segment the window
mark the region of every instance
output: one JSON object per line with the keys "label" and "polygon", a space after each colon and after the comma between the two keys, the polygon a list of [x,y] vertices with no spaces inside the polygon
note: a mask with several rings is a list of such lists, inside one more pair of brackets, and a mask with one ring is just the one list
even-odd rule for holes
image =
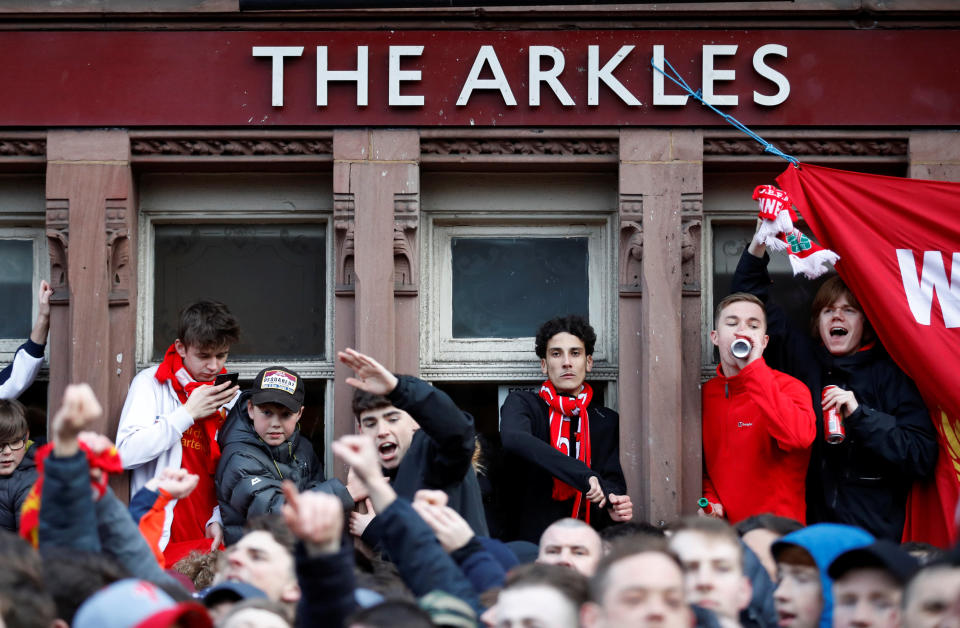
{"label": "window", "polygon": [[242,321],[242,340],[230,349],[233,360],[267,360],[272,358],[321,359],[325,357],[326,283],[326,237],[324,224],[295,223],[270,225],[238,224],[158,224],[154,226],[155,240],[153,359],[159,361],[171,340],[176,337],[176,325],[179,308],[200,298],[209,298],[225,302]]}
{"label": "window", "polygon": [[533,350],[535,329],[546,320],[561,314],[587,315],[598,335],[592,379],[616,378],[616,237],[616,177],[602,174],[553,175],[533,173],[522,175],[427,173],[422,180],[422,278],[421,373],[433,380],[540,381],[539,362]]}
{"label": "window", "polygon": [[12,359],[17,347],[28,338],[37,314],[37,294],[41,280],[49,277],[49,262],[46,236],[44,228],[45,212],[44,183],[42,177],[22,176],[1,176],[0,181],[0,303],[4,304],[0,318],[0,366],[8,364]]}
{"label": "window", "polygon": [[140,176],[139,349],[139,369],[158,362],[175,338],[178,315],[183,306],[203,297],[225,302],[241,324],[241,341],[231,347],[228,370],[241,372],[241,388],[248,388],[260,369],[278,364],[295,370],[305,381],[307,392],[300,433],[309,438],[322,461],[332,430],[332,421],[323,420],[332,413],[332,312],[332,251],[330,221],[332,213],[332,180],[328,175],[263,173],[223,174],[185,174],[149,173]]}

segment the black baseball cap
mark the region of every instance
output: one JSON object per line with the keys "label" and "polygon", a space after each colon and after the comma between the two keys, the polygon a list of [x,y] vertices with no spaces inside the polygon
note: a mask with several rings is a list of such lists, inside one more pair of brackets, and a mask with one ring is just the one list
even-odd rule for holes
{"label": "black baseball cap", "polygon": [[885,539],[881,539],[869,545],[849,550],[839,555],[830,565],[828,569],[829,576],[835,580],[855,569],[874,567],[882,569],[903,586],[918,569],[919,565],[915,558],[903,550],[895,543]]}
{"label": "black baseball cap", "polygon": [[251,402],[255,405],[261,405],[271,403],[279,404],[294,412],[299,411],[303,406],[305,394],[305,388],[303,380],[296,372],[281,366],[271,366],[259,372],[254,381],[252,391]]}

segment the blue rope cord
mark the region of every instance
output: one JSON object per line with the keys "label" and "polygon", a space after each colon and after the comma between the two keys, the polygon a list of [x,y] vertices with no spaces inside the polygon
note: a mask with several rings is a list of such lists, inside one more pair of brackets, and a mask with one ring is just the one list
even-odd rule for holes
{"label": "blue rope cord", "polygon": [[651,58],[651,66],[685,91],[691,96],[727,121],[731,125],[752,138],[763,146],[764,151],[787,160],[798,168],[800,163],[798,159],[783,152],[762,138],[742,123],[708,103],[703,98],[700,90],[694,91],[665,57],[664,64],[676,76],[672,76],[654,64],[653,58]]}

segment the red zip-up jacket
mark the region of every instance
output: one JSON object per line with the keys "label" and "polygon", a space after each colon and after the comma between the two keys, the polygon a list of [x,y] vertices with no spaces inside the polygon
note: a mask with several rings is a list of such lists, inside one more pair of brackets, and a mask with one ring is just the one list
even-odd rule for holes
{"label": "red zip-up jacket", "polygon": [[809,390],[802,382],[784,373],[771,369],[761,357],[748,365],[735,376],[726,378],[718,366],[718,375],[704,384],[702,429],[704,458],[703,494],[711,503],[720,503],[731,525],[754,514],[768,513],[791,518],[805,524],[805,482],[812,444],[816,436],[816,421]]}

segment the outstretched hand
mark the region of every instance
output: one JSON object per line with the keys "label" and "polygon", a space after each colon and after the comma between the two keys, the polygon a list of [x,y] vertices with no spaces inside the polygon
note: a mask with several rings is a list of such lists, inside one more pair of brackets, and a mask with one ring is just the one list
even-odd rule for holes
{"label": "outstretched hand", "polygon": [[312,555],[339,551],[344,522],[343,507],[339,499],[331,495],[317,491],[308,491],[301,494],[291,481],[286,480],[282,483],[285,502],[282,511],[286,523],[295,536],[303,541],[308,553]]}
{"label": "outstretched hand", "polygon": [[333,442],[331,446],[334,455],[352,468],[359,482],[363,484],[373,506],[377,512],[383,512],[396,498],[396,493],[384,477],[377,455],[373,439],[365,435],[346,435]]}
{"label": "outstretched hand", "polygon": [[62,457],[74,455],[79,449],[78,435],[90,427],[102,414],[102,409],[91,387],[86,383],[70,385],[66,387],[61,405],[53,420],[54,449],[55,455]]}
{"label": "outstretched hand", "polygon": [[169,467],[162,470],[161,474],[158,481],[158,488],[164,490],[174,499],[180,499],[186,497],[197,487],[199,480],[199,475],[189,473],[186,469],[180,468]]}
{"label": "outstretched hand", "polygon": [[340,362],[352,369],[356,376],[345,379],[347,384],[364,391],[379,395],[387,395],[396,388],[398,381],[397,377],[373,358],[347,347],[344,351],[338,352],[338,358]]}
{"label": "outstretched hand", "polygon": [[441,491],[431,491],[421,490],[416,493],[412,506],[419,515],[431,528],[446,552],[451,553],[465,546],[475,535],[474,531],[466,520],[455,510],[445,505],[447,499],[436,499],[431,493],[440,493],[446,498],[446,494]]}

